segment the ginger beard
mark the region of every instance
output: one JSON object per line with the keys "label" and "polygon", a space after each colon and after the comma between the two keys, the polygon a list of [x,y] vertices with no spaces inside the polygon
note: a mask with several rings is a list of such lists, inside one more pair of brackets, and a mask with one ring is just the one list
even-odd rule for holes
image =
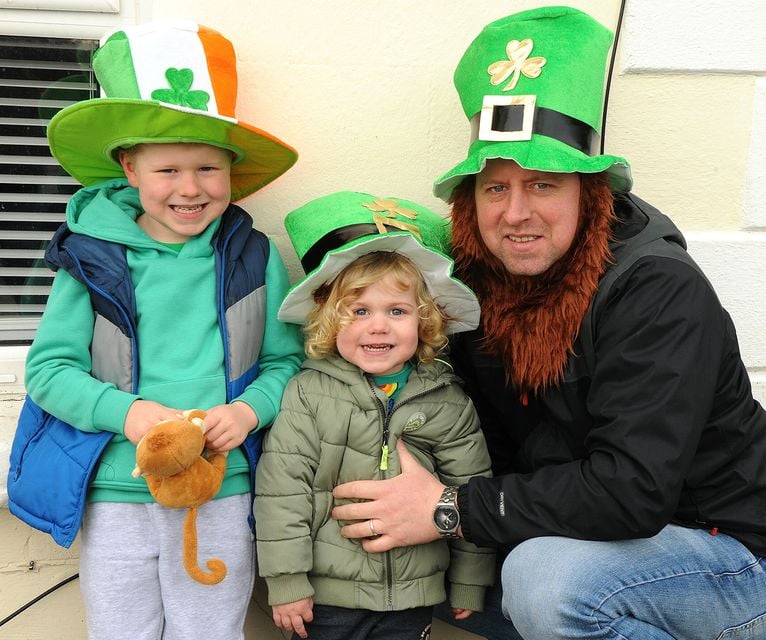
{"label": "ginger beard", "polygon": [[485,246],[478,229],[474,192],[474,177],[468,177],[455,190],[452,200],[452,250],[456,265],[456,275],[475,291],[481,305],[482,349],[497,356],[503,361],[507,382],[511,381],[521,393],[542,391],[559,381],[579,330],[580,324],[596,291],[599,279],[612,259],[609,243],[612,224],[616,221],[612,195],[605,177],[600,174],[581,174],[581,181],[578,228],[571,246],[566,254],[544,273],[533,276],[519,276],[508,273],[503,265]]}

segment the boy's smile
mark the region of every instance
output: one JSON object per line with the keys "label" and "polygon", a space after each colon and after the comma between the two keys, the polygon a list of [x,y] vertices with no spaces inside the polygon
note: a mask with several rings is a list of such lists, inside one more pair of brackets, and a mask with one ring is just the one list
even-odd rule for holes
{"label": "boy's smile", "polygon": [[143,144],[133,149],[121,152],[120,160],[130,185],[138,189],[144,213],[137,220],[138,225],[151,237],[159,242],[180,243],[203,232],[214,220],[221,216],[229,205],[231,192],[230,179],[231,155],[229,151],[206,144],[190,143],[170,143],[166,144]]}

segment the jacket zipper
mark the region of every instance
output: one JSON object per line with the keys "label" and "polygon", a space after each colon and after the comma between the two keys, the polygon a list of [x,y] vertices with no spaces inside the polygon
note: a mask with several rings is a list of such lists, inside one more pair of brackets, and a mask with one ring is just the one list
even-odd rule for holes
{"label": "jacket zipper", "polygon": [[228,335],[225,305],[225,294],[226,254],[226,250],[229,242],[235,232],[242,223],[241,219],[236,221],[226,236],[222,237],[220,253],[220,272],[218,275],[218,306],[219,326],[223,343],[225,375],[226,381],[226,401],[231,403],[232,397],[230,347],[228,340]]}
{"label": "jacket zipper", "polygon": [[[408,403],[441,387],[446,386],[446,383],[442,383],[428,389],[418,394],[408,397],[406,401],[395,406],[393,398],[389,398],[386,407],[375,392],[374,383],[368,378],[368,382],[373,397],[378,404],[379,412],[383,420],[380,469],[384,479],[388,477],[388,466],[390,422],[394,410]],[[387,551],[384,556],[386,603],[386,611],[394,610],[393,591],[394,575],[392,553],[391,551]]]}
{"label": "jacket zipper", "polygon": [[[394,404],[393,398],[389,398],[386,407],[382,403],[375,392],[374,385],[372,381],[368,379],[372,395],[377,403],[383,424],[382,430],[381,459],[379,467],[382,472],[382,477],[387,479],[388,461],[388,455],[389,451],[388,440],[390,419],[393,412]],[[393,599],[393,564],[391,551],[386,551],[384,555],[385,587],[386,611],[392,611],[394,606]]]}
{"label": "jacket zipper", "polygon": [[384,472],[383,477],[387,477],[386,471],[388,470],[388,457],[390,450],[388,442],[390,431],[389,427],[392,414],[402,406],[411,402],[422,396],[427,395],[433,391],[442,387],[447,386],[446,383],[440,383],[412,396],[408,397],[404,402],[394,406],[394,402],[392,398],[388,400],[387,410],[386,408],[375,393],[373,383],[368,381],[374,398],[378,404],[383,421],[383,427],[381,447],[381,455],[380,470]]}

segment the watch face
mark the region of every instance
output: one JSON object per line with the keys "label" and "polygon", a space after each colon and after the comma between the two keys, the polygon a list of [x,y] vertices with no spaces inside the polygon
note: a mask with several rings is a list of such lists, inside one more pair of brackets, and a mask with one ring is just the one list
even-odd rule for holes
{"label": "watch face", "polygon": [[459,514],[455,508],[446,506],[440,506],[435,509],[434,518],[437,528],[444,531],[450,531],[455,529],[459,522]]}

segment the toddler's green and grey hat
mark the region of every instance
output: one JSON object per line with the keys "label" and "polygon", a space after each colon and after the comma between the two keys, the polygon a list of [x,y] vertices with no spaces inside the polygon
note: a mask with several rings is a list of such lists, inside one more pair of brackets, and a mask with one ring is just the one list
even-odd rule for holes
{"label": "toddler's green and grey hat", "polygon": [[488,24],[470,45],[456,67],[454,81],[465,114],[471,125],[471,141],[466,159],[435,181],[434,194],[448,202],[455,187],[467,176],[481,172],[489,159],[500,158],[514,160],[523,168],[550,172],[587,173],[606,172],[613,191],[629,191],[632,184],[629,163],[622,157],[599,154],[608,55],[613,39],[612,32],[587,14],[573,8],[549,6],[514,14]]}
{"label": "toddler's green and grey hat", "polygon": [[157,21],[119,30],[105,37],[93,58],[93,68],[104,97],[77,102],[57,113],[48,125],[47,134],[51,151],[65,170],[82,184],[88,186],[109,179],[125,177],[117,157],[119,150],[143,143],[203,143],[230,150],[233,156],[231,171],[232,201],[239,200],[267,184],[289,169],[298,158],[295,150],[269,133],[237,119],[235,113],[238,84],[235,53],[232,43],[217,31],[189,21]]}
{"label": "toddler's green and grey hat", "polygon": [[412,201],[389,197],[384,198],[360,192],[342,191],[318,198],[289,213],[285,219],[285,227],[306,275],[288,293],[279,311],[278,319],[302,325],[315,304],[314,293],[321,285],[331,282],[344,268],[363,255],[379,251],[397,252],[409,258],[421,271],[429,291],[437,303],[452,320],[447,323],[446,333],[456,333],[474,329],[478,326],[480,310],[477,298],[467,286],[452,276],[453,262],[448,256],[450,232],[448,220]]}

